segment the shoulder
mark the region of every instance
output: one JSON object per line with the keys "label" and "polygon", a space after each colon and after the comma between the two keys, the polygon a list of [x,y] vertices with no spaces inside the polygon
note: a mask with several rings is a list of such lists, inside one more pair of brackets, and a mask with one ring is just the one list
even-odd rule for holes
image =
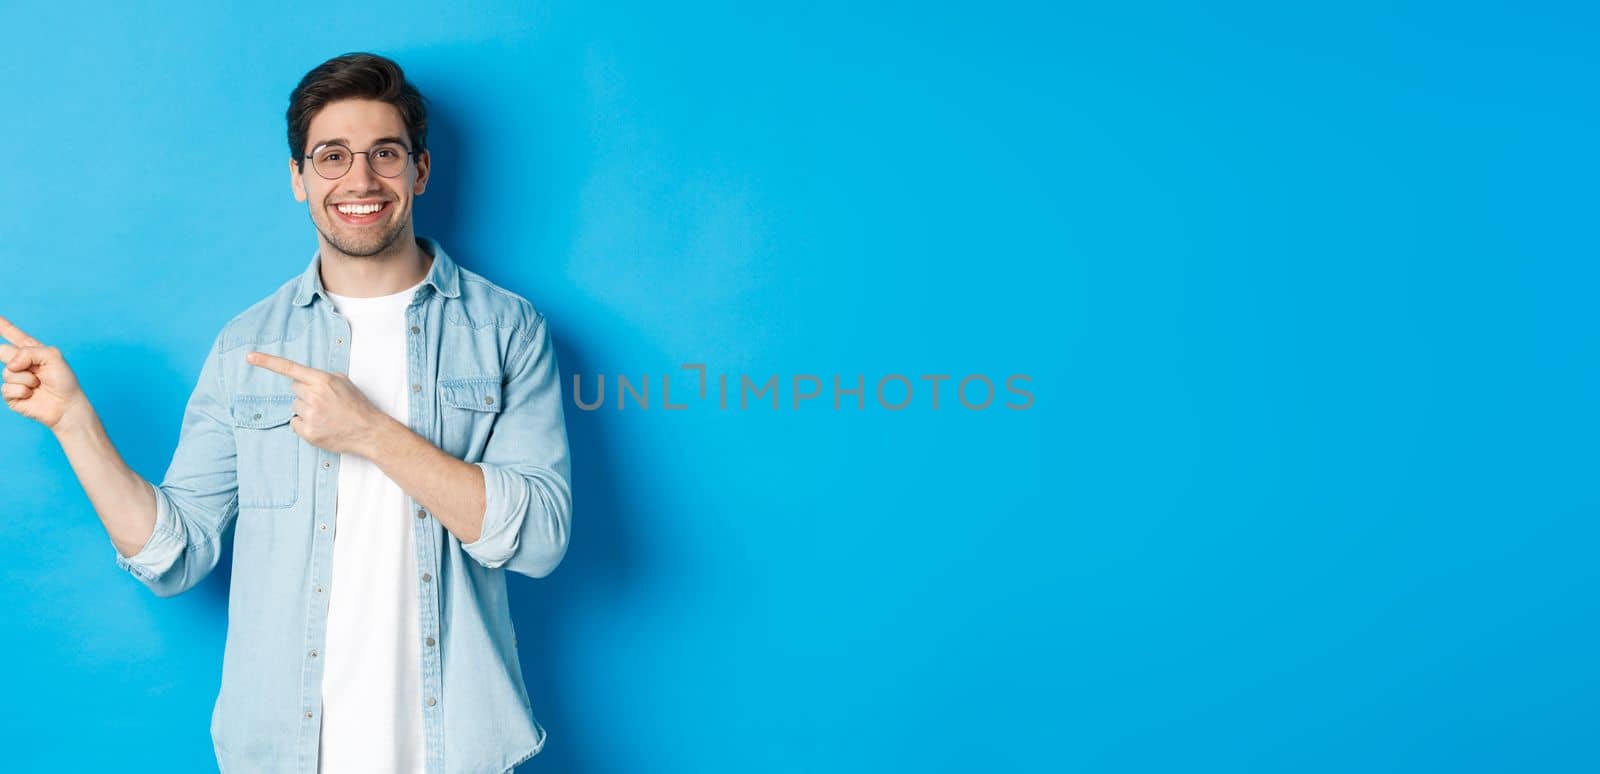
{"label": "shoulder", "polygon": [[526,298],[458,265],[460,295],[455,304],[446,304],[446,323],[481,328],[492,325],[497,328],[496,334],[506,355],[505,367],[514,369],[534,353],[544,349],[543,343],[547,342],[548,332],[545,327],[545,316]]}
{"label": "shoulder", "polygon": [[225,323],[218,335],[215,345],[219,354],[244,346],[252,346],[295,339],[306,330],[309,317],[300,313],[305,311],[293,303],[299,277],[297,276],[286,281],[271,293],[248,306]]}
{"label": "shoulder", "polygon": [[460,297],[445,306],[445,318],[448,323],[479,328],[491,325],[512,330],[513,335],[530,336],[544,323],[544,315],[526,298],[491,281],[479,274],[458,266],[458,274]]}

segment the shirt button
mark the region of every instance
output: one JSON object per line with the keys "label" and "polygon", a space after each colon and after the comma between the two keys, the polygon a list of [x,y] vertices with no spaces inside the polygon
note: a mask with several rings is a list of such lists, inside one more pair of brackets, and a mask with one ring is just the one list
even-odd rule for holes
{"label": "shirt button", "polygon": [[319,585],[315,587],[315,592],[320,593],[323,591],[323,587]]}
{"label": "shirt button", "polygon": [[317,650],[313,649],[309,651],[309,656],[313,658],[317,657]]}
{"label": "shirt button", "polygon": [[410,331],[413,334],[417,334],[421,332],[419,326],[411,326]]}
{"label": "shirt button", "polygon": [[421,579],[425,582],[431,581],[431,574],[426,572],[422,574]]}
{"label": "shirt button", "polygon": [[486,396],[484,400],[485,404],[489,405],[494,403],[494,398],[491,396]]}
{"label": "shirt button", "polygon": [[412,384],[412,393],[420,393],[421,389],[420,384]]}
{"label": "shirt button", "polygon": [[421,519],[426,517],[426,513],[424,509],[419,509],[416,513],[417,518]]}
{"label": "shirt button", "polygon": [[324,531],[326,531],[327,527],[326,523],[322,523],[320,524],[319,525],[319,530]]}
{"label": "shirt button", "polygon": [[313,713],[310,711],[306,711],[305,714],[305,718],[309,718],[313,717]]}
{"label": "shirt button", "polygon": [[321,466],[325,469],[331,469],[331,461],[324,460]]}
{"label": "shirt button", "polygon": [[436,700],[432,697],[428,697],[427,702],[428,706],[433,706],[436,704]]}
{"label": "shirt button", "polygon": [[431,647],[435,645],[435,641],[433,637],[428,637],[425,641],[426,645]]}
{"label": "shirt button", "polygon": [[257,413],[253,415],[253,420],[259,421],[262,417],[261,413]]}
{"label": "shirt button", "polygon": [[336,337],[336,346],[342,345],[342,337]]}

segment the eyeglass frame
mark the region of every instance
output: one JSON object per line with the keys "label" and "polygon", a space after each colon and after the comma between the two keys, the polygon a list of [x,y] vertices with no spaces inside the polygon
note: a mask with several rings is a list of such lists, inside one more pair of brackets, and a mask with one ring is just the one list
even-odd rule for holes
{"label": "eyeglass frame", "polygon": [[[367,164],[374,174],[387,179],[394,179],[403,174],[404,167],[394,175],[383,175],[372,165],[369,154],[376,145],[372,146],[366,151],[355,151],[343,143],[332,142],[321,144],[312,149],[312,153],[303,157],[312,161],[313,170],[325,180],[338,180],[349,174],[354,166],[353,158],[345,171],[336,177],[329,177],[321,172],[315,162],[315,154],[322,149],[333,147],[342,148],[352,156],[357,155],[368,156]],[[407,148],[405,154],[408,162],[420,157],[421,152]],[[376,144],[394,144],[406,149],[403,144],[391,140]]]}

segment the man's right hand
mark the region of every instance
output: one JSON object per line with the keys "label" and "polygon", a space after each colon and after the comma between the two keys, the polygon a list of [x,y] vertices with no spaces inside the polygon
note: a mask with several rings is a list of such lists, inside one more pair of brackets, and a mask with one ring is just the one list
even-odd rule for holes
{"label": "man's right hand", "polygon": [[44,345],[18,328],[5,318],[0,316],[0,339],[11,343],[0,343],[0,359],[5,362],[3,384],[0,389],[6,403],[13,411],[36,421],[58,432],[77,418],[92,415],[88,402],[75,375],[57,348]]}

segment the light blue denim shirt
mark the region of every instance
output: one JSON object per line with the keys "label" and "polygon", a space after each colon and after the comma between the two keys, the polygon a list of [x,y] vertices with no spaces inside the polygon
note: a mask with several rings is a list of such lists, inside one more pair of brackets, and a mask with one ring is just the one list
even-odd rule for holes
{"label": "light blue denim shirt", "polygon": [[[185,410],[178,447],[156,495],[156,525],[147,543],[132,558],[115,553],[116,562],[161,597],[175,596],[197,585],[218,563],[224,530],[234,519],[232,574],[220,691],[212,713],[211,732],[221,772],[298,772],[316,774],[321,722],[321,684],[332,562],[339,455],[311,445],[290,429],[293,395],[290,378],[246,363],[244,355],[255,349],[327,371],[348,373],[350,326],[326,296],[315,253],[304,272],[229,321],[214,341]],[[424,730],[429,774],[505,772],[540,751],[547,735],[530,710],[508,606],[505,571],[543,578],[561,562],[568,546],[571,515],[570,467],[558,366],[546,319],[526,300],[457,265],[434,240],[419,236],[417,243],[433,257],[431,269],[406,310],[411,429],[453,456],[482,468],[487,506],[479,540],[464,544],[413,499],[407,498],[418,570],[411,590],[419,599]]]}

